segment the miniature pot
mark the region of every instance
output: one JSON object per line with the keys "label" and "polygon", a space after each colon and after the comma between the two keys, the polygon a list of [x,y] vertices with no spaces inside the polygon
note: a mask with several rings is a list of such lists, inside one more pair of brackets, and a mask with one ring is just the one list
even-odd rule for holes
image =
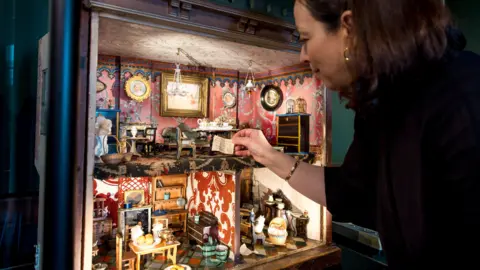
{"label": "miniature pot", "polygon": [[228,260],[229,255],[229,251],[230,251],[228,246],[224,245],[219,245],[216,247],[215,256],[216,254],[216,259],[220,261],[225,262]]}

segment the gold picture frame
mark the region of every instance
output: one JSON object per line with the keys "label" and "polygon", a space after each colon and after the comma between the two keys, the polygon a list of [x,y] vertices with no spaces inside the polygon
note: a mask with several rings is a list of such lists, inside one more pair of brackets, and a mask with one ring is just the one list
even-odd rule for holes
{"label": "gold picture frame", "polygon": [[131,77],[126,81],[125,86],[125,91],[127,95],[128,96],[132,99],[138,102],[141,102],[149,97],[151,92],[151,88],[150,84],[144,77],[140,75],[136,75],[136,76]]}
{"label": "gold picture frame", "polygon": [[130,203],[133,205],[131,206],[143,205],[145,202],[145,191],[143,190],[129,190],[124,192],[124,202],[126,203]]}
{"label": "gold picture frame", "polygon": [[175,89],[175,84],[174,75],[170,73],[162,73],[161,78],[161,102],[160,115],[163,117],[182,117],[203,118],[207,117],[208,107],[208,95],[209,87],[208,78],[200,77],[196,76],[182,75],[182,84],[180,89]]}

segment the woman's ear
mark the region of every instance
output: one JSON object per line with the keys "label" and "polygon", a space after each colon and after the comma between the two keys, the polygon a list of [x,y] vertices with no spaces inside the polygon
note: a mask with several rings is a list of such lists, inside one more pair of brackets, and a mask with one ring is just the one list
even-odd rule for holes
{"label": "woman's ear", "polygon": [[347,10],[343,12],[340,19],[340,24],[341,30],[346,36],[347,37],[351,37],[353,28],[353,17],[352,12],[351,10]]}

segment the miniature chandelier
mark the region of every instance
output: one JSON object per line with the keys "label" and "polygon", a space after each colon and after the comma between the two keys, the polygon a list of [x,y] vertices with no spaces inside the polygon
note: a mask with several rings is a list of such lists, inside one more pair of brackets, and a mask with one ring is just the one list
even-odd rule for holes
{"label": "miniature chandelier", "polygon": [[[256,91],[254,74],[252,70],[252,66],[253,62],[251,59],[249,62],[249,67],[246,75],[246,79],[245,80],[246,84],[244,87],[244,91],[245,91],[250,95],[252,91]],[[250,78],[249,76],[250,74]]]}
{"label": "miniature chandelier", "polygon": [[169,92],[169,95],[177,96],[178,95],[183,96],[186,94],[184,90],[183,92],[182,78],[181,73],[180,64],[178,60],[180,53],[180,49],[178,49],[177,56],[177,61],[175,64],[176,66],[174,74],[174,82],[175,82],[172,88]]}

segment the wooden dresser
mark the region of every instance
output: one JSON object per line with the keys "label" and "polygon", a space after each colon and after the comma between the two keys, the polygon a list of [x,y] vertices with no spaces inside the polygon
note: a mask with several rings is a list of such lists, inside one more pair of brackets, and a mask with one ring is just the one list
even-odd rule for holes
{"label": "wooden dresser", "polygon": [[188,217],[187,227],[188,237],[191,240],[195,240],[199,244],[203,244],[204,238],[208,238],[210,231],[210,227],[214,226],[218,226],[218,220],[215,215],[209,212],[202,211],[199,215],[200,215],[200,219],[198,224],[194,222],[194,217]]}
{"label": "wooden dresser", "polygon": [[310,114],[278,114],[277,117],[277,145],[283,147],[285,153],[309,153],[309,130]]}

